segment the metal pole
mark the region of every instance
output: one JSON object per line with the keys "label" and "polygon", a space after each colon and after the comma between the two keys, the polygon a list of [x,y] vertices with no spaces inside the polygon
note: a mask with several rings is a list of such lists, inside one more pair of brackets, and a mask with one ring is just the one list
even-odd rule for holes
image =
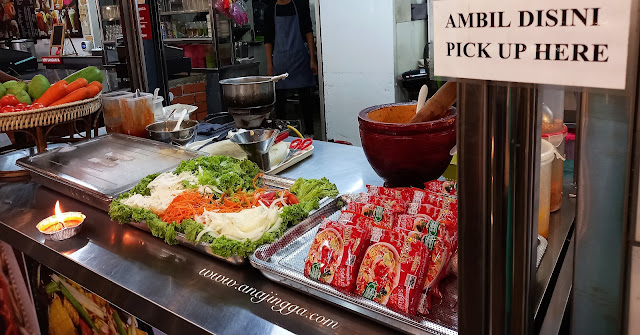
{"label": "metal pole", "polygon": [[502,334],[507,333],[522,334],[531,332],[533,325],[532,301],[529,297],[535,273],[534,244],[537,234],[537,192],[539,163],[539,115],[536,104],[535,90],[532,85],[502,84],[474,81],[464,81],[459,84],[458,98],[459,104],[458,140],[459,150],[459,257],[460,265],[459,288],[459,331],[463,333],[484,334]]}
{"label": "metal pole", "polygon": [[132,90],[140,89],[142,91],[146,91],[147,87],[146,80],[145,59],[143,53],[143,48],[139,23],[137,2],[134,0],[119,0],[119,6],[121,17],[122,27],[124,42],[127,52],[127,65]]}

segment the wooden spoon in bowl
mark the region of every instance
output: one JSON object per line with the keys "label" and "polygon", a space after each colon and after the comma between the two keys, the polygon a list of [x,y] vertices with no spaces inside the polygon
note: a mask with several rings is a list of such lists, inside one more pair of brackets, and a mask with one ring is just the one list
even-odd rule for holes
{"label": "wooden spoon in bowl", "polygon": [[428,122],[437,120],[445,116],[448,112],[450,107],[455,103],[457,96],[457,92],[456,83],[452,81],[449,81],[442,86],[426,103],[408,123]]}

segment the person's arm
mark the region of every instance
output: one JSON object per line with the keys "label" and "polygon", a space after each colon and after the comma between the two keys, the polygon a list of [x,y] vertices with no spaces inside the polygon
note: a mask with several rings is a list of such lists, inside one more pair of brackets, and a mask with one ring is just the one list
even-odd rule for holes
{"label": "person's arm", "polygon": [[274,75],[273,66],[273,43],[265,43],[265,48],[267,67],[267,74],[268,76],[272,76]]}
{"label": "person's arm", "polygon": [[264,15],[264,42],[266,58],[267,72],[268,76],[274,76],[273,65],[273,51],[275,39],[275,25],[274,21],[275,15],[275,9],[272,5],[266,8]]}
{"label": "person's arm", "polygon": [[310,57],[310,67],[314,75],[317,75],[318,71],[318,66],[316,57],[315,48],[314,37],[312,32],[308,32],[305,36],[309,51]]}
{"label": "person's arm", "polygon": [[12,80],[19,81],[19,79],[8,74],[0,70],[0,83],[4,83],[4,82]]}

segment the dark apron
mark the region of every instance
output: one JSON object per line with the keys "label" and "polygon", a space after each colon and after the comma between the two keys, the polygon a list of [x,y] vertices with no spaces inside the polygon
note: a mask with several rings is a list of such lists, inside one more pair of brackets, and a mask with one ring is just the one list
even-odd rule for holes
{"label": "dark apron", "polygon": [[276,89],[291,89],[315,86],[315,77],[312,72],[310,66],[310,57],[308,49],[303,41],[300,29],[297,9],[294,0],[292,0],[296,12],[296,16],[277,16],[277,2],[274,8],[275,36],[273,55],[273,63],[274,75],[278,75],[288,73],[288,78],[276,82]]}

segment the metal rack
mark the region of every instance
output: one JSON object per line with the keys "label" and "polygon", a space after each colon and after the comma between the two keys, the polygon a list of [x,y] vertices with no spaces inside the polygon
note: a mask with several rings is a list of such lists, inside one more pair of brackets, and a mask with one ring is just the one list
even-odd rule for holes
{"label": "metal rack", "polygon": [[[210,37],[177,37],[167,38],[163,37],[163,43],[173,45],[186,44],[195,45],[199,44],[208,45],[214,45],[215,63],[215,67],[206,66],[204,69],[210,70],[219,68],[226,65],[233,65],[235,62],[232,33],[232,22],[226,19],[221,18],[217,12],[213,7],[212,1],[208,0],[205,5],[195,9],[184,9],[185,5],[183,0],[178,1],[168,1],[161,3],[161,8],[160,15],[162,23],[173,20],[180,15],[184,20],[184,17],[205,13],[209,13],[209,25]],[[221,35],[223,25],[228,25],[228,35]],[[221,51],[228,49],[230,51],[228,56]],[[181,22],[191,22],[193,21],[175,20]]]}

